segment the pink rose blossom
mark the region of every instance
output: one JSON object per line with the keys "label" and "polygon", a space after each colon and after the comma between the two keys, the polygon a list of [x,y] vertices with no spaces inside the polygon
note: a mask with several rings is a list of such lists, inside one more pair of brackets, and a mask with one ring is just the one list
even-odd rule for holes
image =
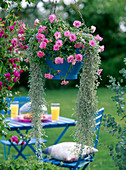
{"label": "pink rose blossom", "polygon": [[100,46],[99,47],[98,52],[103,52],[104,50],[104,45]]}
{"label": "pink rose blossom", "polygon": [[56,43],[57,46],[60,47],[64,44],[63,43],[62,40],[57,40]]}
{"label": "pink rose blossom", "polygon": [[60,32],[56,32],[54,35],[56,39],[62,38],[61,37],[61,33]]}
{"label": "pink rose blossom", "polygon": [[90,40],[89,43],[91,46],[95,46],[96,45],[94,41],[92,40]]}
{"label": "pink rose blossom", "polygon": [[47,49],[46,48],[47,43],[45,42],[41,42],[39,48],[43,49]]}
{"label": "pink rose blossom", "polygon": [[45,74],[45,78],[50,79],[54,78],[53,77],[53,74],[52,76],[49,72],[49,74]]}
{"label": "pink rose blossom", "polygon": [[68,81],[63,81],[62,80],[61,85],[66,85],[70,82]]}
{"label": "pink rose blossom", "polygon": [[69,39],[71,41],[76,41],[77,38],[75,34],[70,34]]}
{"label": "pink rose blossom", "polygon": [[100,69],[97,73],[99,76],[103,70],[104,69]]}
{"label": "pink rose blossom", "polygon": [[79,27],[81,26],[81,22],[76,20],[75,20],[73,24],[74,26],[78,28]]}
{"label": "pink rose blossom", "polygon": [[42,57],[46,54],[45,53],[40,51],[38,51],[37,54],[37,56],[41,58]]}
{"label": "pink rose blossom", "polygon": [[2,81],[0,81],[0,86],[2,86]]}
{"label": "pink rose blossom", "polygon": [[94,33],[96,31],[96,27],[95,26],[91,26],[91,33]]}
{"label": "pink rose blossom", "polygon": [[104,39],[98,35],[97,35],[93,38],[98,40],[101,41]]}
{"label": "pink rose blossom", "polygon": [[54,20],[56,16],[54,15],[56,14],[52,14],[49,16],[49,20],[51,21],[51,24]]}
{"label": "pink rose blossom", "polygon": [[16,46],[17,42],[18,42],[17,38],[13,38],[11,41],[12,45],[15,46]]}
{"label": "pink rose blossom", "polygon": [[38,26],[36,25],[40,22],[39,21],[37,18],[34,22],[34,26]]}
{"label": "pink rose blossom", "polygon": [[8,90],[11,90],[11,88],[12,87],[8,86]]}
{"label": "pink rose blossom", "polygon": [[59,64],[63,63],[63,58],[59,57],[56,57],[55,60],[55,64]]}
{"label": "pink rose blossom", "polygon": [[70,63],[72,63],[74,59],[74,57],[75,56],[71,55],[67,58],[67,62]]}
{"label": "pink rose blossom", "polygon": [[53,47],[53,51],[58,51],[59,50],[59,46],[55,45]]}
{"label": "pink rose blossom", "polygon": [[69,30],[64,32],[64,36],[70,36],[70,31]]}
{"label": "pink rose blossom", "polygon": [[80,54],[75,54],[75,60],[78,61],[82,61],[83,56]]}

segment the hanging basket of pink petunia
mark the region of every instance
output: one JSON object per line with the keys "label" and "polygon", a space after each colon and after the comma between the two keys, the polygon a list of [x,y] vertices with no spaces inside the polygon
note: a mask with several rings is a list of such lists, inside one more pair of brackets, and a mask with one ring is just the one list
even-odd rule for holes
{"label": "hanging basket of pink petunia", "polygon": [[31,33],[30,46],[32,50],[33,60],[33,62],[37,62],[46,67],[45,78],[52,79],[60,79],[63,81],[60,83],[65,85],[69,82],[64,80],[69,79],[77,79],[77,75],[83,63],[84,55],[85,48],[94,48],[94,49],[99,47],[99,52],[103,51],[104,50],[104,46],[98,46],[99,43],[97,43],[103,39],[98,35],[94,36],[91,34],[94,33],[96,28],[92,25],[90,29],[84,29],[84,24],[79,21],[74,21],[73,23],[73,27],[71,27],[62,19],[55,16],[55,14],[51,14],[48,19],[46,19],[41,22],[37,19],[35,21],[33,25],[37,27]]}

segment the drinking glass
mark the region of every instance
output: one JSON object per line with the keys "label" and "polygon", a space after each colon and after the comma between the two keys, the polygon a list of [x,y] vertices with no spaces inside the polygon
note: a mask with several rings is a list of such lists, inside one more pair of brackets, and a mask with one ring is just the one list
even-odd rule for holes
{"label": "drinking glass", "polygon": [[10,105],[11,113],[11,119],[13,119],[17,117],[18,116],[19,104],[17,103],[13,103]]}
{"label": "drinking glass", "polygon": [[60,112],[60,103],[51,103],[51,111],[52,117],[52,121],[58,121]]}

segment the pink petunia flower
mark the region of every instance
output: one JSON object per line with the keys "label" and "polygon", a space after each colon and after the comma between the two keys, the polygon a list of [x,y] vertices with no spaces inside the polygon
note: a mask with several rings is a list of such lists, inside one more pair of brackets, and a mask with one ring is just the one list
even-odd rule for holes
{"label": "pink petunia flower", "polygon": [[75,56],[71,55],[67,58],[67,62],[70,63],[72,63],[74,59],[74,57]]}
{"label": "pink petunia flower", "polygon": [[46,26],[39,26],[40,30],[39,28],[38,33],[40,33],[46,31]]}
{"label": "pink petunia flower", "polygon": [[99,47],[98,52],[103,52],[104,50],[104,45],[100,46]]}
{"label": "pink petunia flower", "polygon": [[52,23],[56,17],[55,14],[51,14],[49,17],[49,19],[51,22]]}
{"label": "pink petunia flower", "polygon": [[25,141],[23,141],[22,140],[21,145],[24,145],[25,143]]}
{"label": "pink petunia flower", "polygon": [[53,51],[58,51],[59,50],[59,46],[58,45],[54,45],[53,47]]}
{"label": "pink petunia flower", "polygon": [[55,64],[59,64],[63,63],[63,58],[59,57],[56,57],[55,60]]}
{"label": "pink petunia flower", "polygon": [[70,31],[69,30],[64,32],[64,36],[70,36]]}
{"label": "pink petunia flower", "polygon": [[16,68],[17,64],[13,64],[12,67],[12,68]]}
{"label": "pink petunia flower", "polygon": [[103,70],[104,69],[100,69],[99,71],[98,69],[97,75],[100,75]]}
{"label": "pink petunia flower", "polygon": [[39,48],[43,49],[47,49],[46,48],[47,43],[45,42],[41,42],[39,46]]}
{"label": "pink petunia flower", "polygon": [[34,26],[38,26],[36,25],[40,22],[39,21],[37,18],[34,22]]}
{"label": "pink petunia flower", "polygon": [[94,41],[92,40],[90,40],[89,43],[91,46],[95,46],[96,45]]}
{"label": "pink petunia flower", "polygon": [[41,58],[42,57],[46,54],[45,53],[40,51],[38,51],[37,54],[37,56]]}
{"label": "pink petunia flower", "polygon": [[45,74],[45,78],[50,79],[54,78],[53,77],[53,74],[52,76],[49,72],[49,74]]}
{"label": "pink petunia flower", "polygon": [[57,46],[60,47],[64,44],[63,43],[62,40],[57,40],[56,43]]}
{"label": "pink petunia flower", "polygon": [[14,28],[14,26],[9,26],[10,31],[12,31]]}
{"label": "pink petunia flower", "polygon": [[96,31],[96,27],[95,26],[91,26],[91,33],[94,33]]}
{"label": "pink petunia flower", "polygon": [[74,26],[78,28],[79,27],[81,26],[81,22],[76,20],[75,20],[73,24]]}
{"label": "pink petunia flower", "polygon": [[44,37],[43,42],[48,43],[49,41],[49,40],[45,38]]}
{"label": "pink petunia flower", "polygon": [[60,32],[56,32],[54,35],[56,39],[62,38],[61,37],[61,33]]}
{"label": "pink petunia flower", "polygon": [[75,34],[73,33],[74,34],[70,34],[69,39],[71,41],[76,41],[77,38]]}
{"label": "pink petunia flower", "polygon": [[80,54],[75,54],[75,60],[78,61],[82,61],[83,56]]}
{"label": "pink petunia flower", "polygon": [[97,35],[93,38],[98,40],[101,41],[104,39],[98,35]]}
{"label": "pink petunia flower", "polygon": [[0,86],[2,86],[2,81],[0,81]]}
{"label": "pink petunia flower", "polygon": [[36,37],[37,40],[38,38],[38,42],[42,42],[40,41],[43,40],[45,37],[45,35],[43,34],[38,33]]}
{"label": "pink petunia flower", "polygon": [[17,82],[17,79],[15,78],[13,78],[13,83]]}
{"label": "pink petunia flower", "polygon": [[68,81],[63,81],[62,80],[61,85],[66,85],[70,82]]}
{"label": "pink petunia flower", "polygon": [[12,87],[8,86],[8,90],[11,90],[11,88]]}
{"label": "pink petunia flower", "polygon": [[13,38],[11,41],[12,45],[15,46],[16,46],[17,42],[18,42],[17,38]]}
{"label": "pink petunia flower", "polygon": [[75,44],[74,47],[76,48],[80,48],[82,46],[79,42]]}
{"label": "pink petunia flower", "polygon": [[10,73],[5,73],[7,74],[4,74],[6,78],[10,78],[11,77]]}

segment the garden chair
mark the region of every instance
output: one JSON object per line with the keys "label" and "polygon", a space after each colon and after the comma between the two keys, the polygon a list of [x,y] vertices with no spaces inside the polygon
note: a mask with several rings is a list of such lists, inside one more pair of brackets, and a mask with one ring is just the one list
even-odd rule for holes
{"label": "garden chair", "polygon": [[[22,151],[26,148],[24,147],[29,146],[34,153],[36,152],[36,151],[32,145],[35,145],[36,141],[35,137],[33,140],[32,140],[28,142],[27,140],[23,146],[22,145],[21,146],[22,140],[19,141],[19,146],[21,145],[20,151],[19,148],[18,149],[17,144],[15,142],[11,143],[10,140],[6,140],[4,136],[3,135],[2,140],[0,140],[0,141],[3,145],[4,151],[5,160],[7,160],[8,155],[9,157],[10,152],[10,148],[13,146],[16,150],[18,152],[18,156],[10,155],[16,158],[13,159],[17,159],[17,158],[19,155],[23,157],[25,160],[27,155],[28,156],[32,155],[34,154],[28,154],[26,155],[22,154]],[[15,97],[13,101],[14,102],[18,102],[19,106],[19,111],[21,107],[26,103],[30,101],[30,98],[28,97]],[[12,98],[6,98],[9,105],[9,108],[10,108],[10,104],[12,100]],[[8,116],[9,115],[11,114],[11,110],[10,109],[7,112]],[[42,140],[45,144],[47,141],[43,139]],[[8,147],[8,151],[6,153],[6,146]],[[3,110],[1,113],[1,114],[5,114]],[[27,134],[28,133],[28,129],[25,133]],[[19,133],[20,135],[20,132]]]}
{"label": "garden chair", "polygon": [[[69,168],[71,170],[80,169],[82,167],[83,170],[87,167],[90,162],[92,162],[95,155],[94,153],[90,155],[88,155],[82,159],[81,160],[81,155],[78,160],[79,161],[73,162],[65,162],[54,159],[52,158],[48,158],[46,155],[45,158],[42,160],[45,162],[53,164],[57,166]],[[99,134],[100,130],[101,122],[104,110],[104,108],[103,108],[99,110],[97,115],[95,115],[95,120],[96,122],[94,131],[95,129],[96,133],[96,137],[95,139],[94,148],[97,148],[99,138]]]}

